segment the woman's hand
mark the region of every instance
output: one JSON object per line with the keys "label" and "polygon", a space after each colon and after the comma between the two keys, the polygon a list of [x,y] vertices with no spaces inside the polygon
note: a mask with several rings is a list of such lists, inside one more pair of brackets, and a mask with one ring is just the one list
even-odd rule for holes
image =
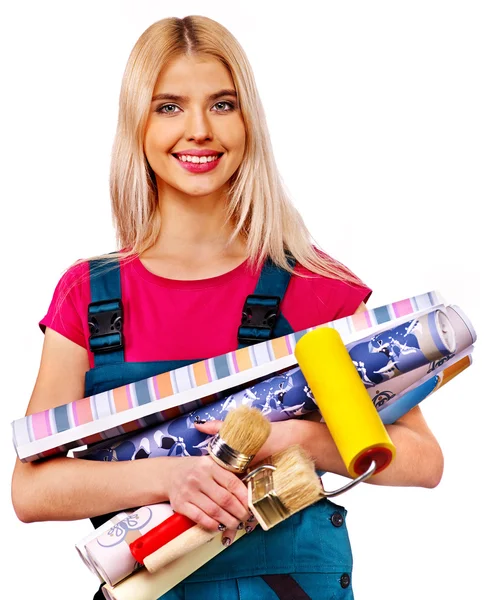
{"label": "woman's hand", "polygon": [[[251,466],[273,454],[281,451],[294,444],[299,442],[298,436],[300,432],[300,421],[291,419],[284,421],[271,423],[271,432],[267,440],[258,452],[252,461]],[[199,423],[195,423],[195,427],[200,431],[207,434],[214,435],[218,432],[223,422],[219,420],[212,420],[203,424]]]}
{"label": "woman's hand", "polygon": [[[284,432],[285,432],[284,423],[272,423],[271,433],[268,439],[251,463],[251,465],[284,448],[285,439]],[[205,423],[196,423],[195,426],[198,430],[206,434],[215,435],[221,429],[222,421],[218,420],[212,420]],[[225,530],[222,540],[223,544],[227,546],[231,544],[236,534],[236,529],[231,527]],[[255,518],[251,513],[250,517],[247,516],[245,521],[242,521],[243,525],[239,528],[245,527],[246,532],[249,533],[253,531],[257,524]],[[247,488],[242,482],[241,484],[245,489],[245,503],[247,507]],[[207,458],[213,462],[210,457],[202,457]]]}
{"label": "woman's hand", "polygon": [[[290,445],[296,442],[293,437],[293,420],[276,423],[271,423],[271,432],[270,436],[251,462],[251,466],[263,459],[271,455],[284,449]],[[200,431],[207,434],[214,435],[218,432],[223,422],[219,420],[211,420],[204,424],[196,423],[195,427]],[[230,545],[236,534],[236,529],[227,529],[224,534],[222,542],[226,545]],[[253,515],[242,524],[248,534],[258,525]],[[245,487],[245,502],[247,506],[247,489],[242,482],[241,485]],[[208,456],[202,458],[208,458],[213,462]]]}
{"label": "woman's hand", "polygon": [[172,508],[177,512],[183,514],[206,529],[213,531],[228,529],[236,529],[248,519],[250,513],[247,507],[247,488],[236,475],[216,464],[209,455],[200,457],[180,457],[169,461],[167,491]]}

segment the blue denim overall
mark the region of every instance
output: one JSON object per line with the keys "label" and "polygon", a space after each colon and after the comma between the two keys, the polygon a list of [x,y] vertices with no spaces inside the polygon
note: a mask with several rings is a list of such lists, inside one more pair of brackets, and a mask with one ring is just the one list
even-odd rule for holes
{"label": "blue denim overall", "polygon": [[[353,600],[351,580],[352,556],[345,520],[346,512],[344,508],[325,499],[287,519],[267,532],[258,527],[250,534],[246,535],[168,592],[161,596],[161,600],[275,600]],[[95,356],[95,367],[86,373],[85,392],[86,397],[192,363],[197,360],[141,362],[125,362],[121,333],[115,332],[108,335],[91,336],[91,347]],[[98,261],[90,261],[91,303],[89,307],[89,321],[96,314],[106,317],[121,307],[120,271],[117,262],[111,265],[108,259],[104,266]],[[291,275],[268,261],[263,267],[254,293],[246,299],[245,309],[254,304],[268,304],[274,297],[278,305],[285,293]],[[280,312],[272,329],[268,332],[243,325],[238,330],[239,347],[273,337],[278,337],[292,333],[292,328]],[[104,515],[91,519],[96,528],[113,515]],[[94,598],[98,600],[104,598],[99,590]],[[115,343],[117,349],[110,351]]]}

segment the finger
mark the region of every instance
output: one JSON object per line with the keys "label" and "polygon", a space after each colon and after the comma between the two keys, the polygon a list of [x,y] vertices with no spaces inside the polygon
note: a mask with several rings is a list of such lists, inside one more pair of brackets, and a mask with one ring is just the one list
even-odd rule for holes
{"label": "finger", "polygon": [[190,502],[185,502],[180,510],[176,511],[184,515],[193,521],[197,524],[210,531],[216,531],[220,530],[219,525],[221,524],[215,520],[206,513],[197,505]]}
{"label": "finger", "polygon": [[214,464],[214,467],[212,471],[214,481],[229,492],[238,499],[245,512],[244,514],[239,513],[239,517],[241,520],[245,520],[249,517],[248,500],[248,493],[246,485],[234,474],[224,469],[218,465]]}
{"label": "finger", "polygon": [[244,526],[246,533],[250,533],[255,529],[258,524],[257,520],[251,512],[250,517],[245,521]]}
{"label": "finger", "polygon": [[201,432],[210,435],[215,435],[219,431],[221,427],[223,422],[219,420],[211,420],[205,423],[200,423],[194,422],[195,428]]}
{"label": "finger", "polygon": [[236,529],[243,521],[230,513],[219,505],[218,501],[215,501],[211,496],[200,493],[195,497],[191,501],[195,504],[207,515],[217,523],[216,529],[218,529],[219,524],[225,526],[225,529]]}
{"label": "finger", "polygon": [[[201,483],[200,490],[215,502],[218,506],[232,517],[237,522],[232,522],[225,520],[220,521],[230,528],[237,527],[239,523],[245,521],[249,516],[249,512],[246,506],[243,506],[237,497],[233,495],[230,491],[223,487],[213,480],[206,480]],[[214,518],[219,518],[216,514]]]}
{"label": "finger", "polygon": [[230,546],[233,542],[237,533],[237,531],[243,529],[244,527],[244,523],[241,523],[237,529],[228,529],[224,532],[223,533],[221,539],[221,543],[226,547]]}
{"label": "finger", "polygon": [[238,531],[244,527],[246,534],[252,533],[258,524],[257,521],[251,513],[251,517],[237,528],[237,530],[231,529],[224,531],[221,538],[221,543],[226,547],[232,544]]}

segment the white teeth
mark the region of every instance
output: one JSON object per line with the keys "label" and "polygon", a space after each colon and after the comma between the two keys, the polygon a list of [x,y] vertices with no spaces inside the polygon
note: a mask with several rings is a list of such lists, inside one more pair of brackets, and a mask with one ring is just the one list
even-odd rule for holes
{"label": "white teeth", "polygon": [[178,155],[178,159],[184,162],[189,162],[197,164],[200,163],[205,163],[212,162],[218,159],[218,155],[204,156],[200,157],[191,155]]}

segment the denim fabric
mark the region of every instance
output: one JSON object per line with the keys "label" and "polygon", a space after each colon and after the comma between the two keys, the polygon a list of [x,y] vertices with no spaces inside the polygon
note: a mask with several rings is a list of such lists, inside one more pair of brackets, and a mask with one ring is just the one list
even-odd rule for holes
{"label": "denim fabric", "polygon": [[[312,600],[353,600],[351,583],[352,557],[346,524],[346,509],[324,499],[313,506],[298,513],[266,532],[258,526],[252,533],[244,536],[167,593],[161,596],[162,600],[276,600],[277,595],[259,575],[291,574]],[[86,374],[85,392],[87,396],[111,389],[189,364],[196,361],[164,361],[137,363],[122,362],[123,358],[117,362],[111,362],[93,369]],[[292,333],[290,325],[280,314],[274,329],[274,338]],[[260,283],[259,293],[271,294],[268,288],[273,285],[273,273],[268,271]],[[93,277],[93,285],[101,300],[104,293],[100,286],[106,276]]]}

